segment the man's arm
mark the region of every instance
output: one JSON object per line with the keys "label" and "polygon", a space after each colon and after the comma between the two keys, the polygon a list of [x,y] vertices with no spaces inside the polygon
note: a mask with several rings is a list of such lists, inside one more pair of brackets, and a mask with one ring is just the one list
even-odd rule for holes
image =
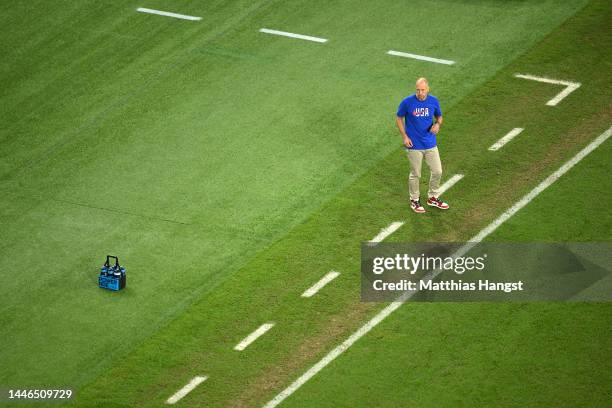
{"label": "man's arm", "polygon": [[399,130],[402,135],[404,145],[409,148],[413,146],[413,144],[411,140],[408,136],[405,130],[404,122],[404,118],[399,116],[396,116],[396,123]]}
{"label": "man's arm", "polygon": [[435,116],[435,122],[432,126],[430,131],[437,135],[440,129],[441,125],[443,121],[443,117],[441,116]]}

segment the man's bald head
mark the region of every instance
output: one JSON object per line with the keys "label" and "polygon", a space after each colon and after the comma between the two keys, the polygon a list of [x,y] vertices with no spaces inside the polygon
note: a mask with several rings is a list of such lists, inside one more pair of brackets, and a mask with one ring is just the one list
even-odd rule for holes
{"label": "man's bald head", "polygon": [[417,79],[415,86],[416,90],[416,95],[418,99],[422,101],[426,99],[429,92],[429,87],[427,79],[423,77]]}

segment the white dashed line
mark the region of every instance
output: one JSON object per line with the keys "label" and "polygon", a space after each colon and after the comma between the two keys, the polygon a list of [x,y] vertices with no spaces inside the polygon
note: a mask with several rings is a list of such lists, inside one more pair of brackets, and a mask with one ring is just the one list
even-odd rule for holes
{"label": "white dashed line", "polygon": [[186,385],[169,398],[167,399],[166,404],[174,404],[177,402],[194,389],[201,383],[205,381],[209,377],[205,376],[196,376]]}
{"label": "white dashed line", "polygon": [[[362,337],[397,309],[416,292],[410,291],[403,294],[377,314],[342,343],[331,351],[264,406],[264,408],[274,408],[292,394]],[[612,127],[598,137],[555,172],[547,178],[515,204],[470,240],[455,253],[453,257],[461,256],[487,237],[512,216],[568,171],[576,164],[610,137],[612,131]],[[427,279],[434,279],[440,271],[428,274]]]}
{"label": "white dashed line", "polygon": [[503,223],[526,205],[545,189],[557,180],[575,165],[605,141],[612,135],[612,126],[599,136],[551,175],[544,180],[539,185],[526,195],[509,209],[501,215],[492,223],[478,234],[470,241],[480,242]]}
{"label": "white dashed line", "polygon": [[522,128],[514,128],[504,136],[488,148],[488,150],[492,151],[496,151],[498,150],[515,137],[521,133],[524,129]]}
{"label": "white dashed line", "polygon": [[455,174],[453,176],[440,186],[438,195],[439,194],[440,196],[449,189],[455,184],[463,178],[465,176],[462,174]]}
{"label": "white dashed line", "polygon": [[[405,223],[403,222],[397,221],[390,224],[390,225],[380,231],[372,240],[368,241],[369,246],[375,246],[397,230]],[[461,174],[455,174],[440,187],[439,191],[439,195],[441,195],[455,184],[465,176]]]}
{"label": "white dashed line", "polygon": [[276,35],[299,39],[316,42],[320,43],[324,43],[328,41],[327,39],[311,36],[281,31],[263,28],[262,27],[259,31],[263,33],[271,34]]}
{"label": "white dashed line", "polygon": [[397,51],[390,50],[386,53],[389,55],[398,56],[402,57],[415,59],[430,62],[449,65],[455,64],[455,61],[435,58],[414,54]]}
{"label": "white dashed line", "polygon": [[260,327],[250,334],[238,344],[234,348],[234,350],[241,351],[245,349],[258,338],[269,330],[274,326],[274,323],[266,323],[260,326]]}
{"label": "white dashed line", "polygon": [[335,271],[331,271],[324,276],[315,284],[304,292],[300,297],[311,297],[315,294],[321,289],[334,279],[340,275],[340,273]]}
{"label": "white dashed line", "polygon": [[380,231],[378,235],[375,236],[372,240],[368,241],[368,242],[370,246],[374,246],[381,242],[387,237],[393,233],[403,225],[404,225],[404,222],[392,222],[390,225]]}
{"label": "white dashed line", "polygon": [[144,8],[137,8],[138,13],[139,12],[158,15],[193,21],[198,21],[202,19],[201,17],[192,16],[180,14],[169,12],[152,9]]}
{"label": "white dashed line", "polygon": [[582,85],[579,83],[552,79],[543,77],[539,77],[526,74],[515,74],[514,77],[530,80],[546,83],[558,85],[562,85],[566,86],[566,88],[545,104],[551,106],[556,106],[560,102],[572,92],[579,88]]}

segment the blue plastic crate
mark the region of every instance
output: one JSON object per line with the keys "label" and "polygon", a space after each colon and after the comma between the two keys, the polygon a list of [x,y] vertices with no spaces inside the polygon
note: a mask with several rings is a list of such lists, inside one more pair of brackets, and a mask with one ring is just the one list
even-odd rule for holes
{"label": "blue plastic crate", "polygon": [[[98,282],[100,288],[109,289],[109,290],[118,291],[126,287],[126,272],[125,268],[120,266],[118,258],[119,257],[108,255],[106,261],[100,271]],[[111,259],[115,259],[115,264],[111,266]]]}
{"label": "blue plastic crate", "polygon": [[99,276],[99,287],[115,291],[121,290],[121,289],[125,288],[126,282],[125,274],[119,278],[107,276]]}

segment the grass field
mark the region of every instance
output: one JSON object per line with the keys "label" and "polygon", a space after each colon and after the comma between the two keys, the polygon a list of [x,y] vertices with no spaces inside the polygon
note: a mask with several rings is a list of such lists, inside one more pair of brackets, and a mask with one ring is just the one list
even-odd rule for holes
{"label": "grass field", "polygon": [[[262,406],[382,308],[380,304],[360,302],[359,246],[393,221],[406,222],[388,241],[466,241],[610,126],[611,9],[604,1],[532,2],[413,2],[408,6],[390,2],[246,2],[159,1],[154,4],[110,1],[53,2],[32,1],[1,4],[2,29],[0,164],[1,274],[0,387],[71,387],[77,390],[76,406],[159,406],[197,374],[210,377],[181,401],[180,406]],[[610,397],[612,360],[609,328],[612,318],[610,303],[472,304],[406,304],[285,402],[286,406],[605,406]],[[611,170],[609,140],[489,237],[493,242],[611,242],[612,218],[605,204],[612,198],[606,176]],[[407,208],[407,164],[394,123],[396,104],[412,91],[414,78],[427,75],[444,111],[445,123],[439,139],[446,179],[457,172],[466,176],[445,194],[453,209],[417,217]],[[96,288],[97,270],[107,253],[118,254],[128,269],[128,288],[119,294]],[[581,82],[582,86],[553,108],[545,105],[562,87],[514,78],[516,72]],[[332,269],[342,274],[312,299],[301,298],[299,294]],[[264,27],[329,38],[321,44],[258,33]],[[450,66],[385,55],[391,49],[458,61]],[[276,325],[241,353],[232,347],[266,321]],[[199,22],[138,13],[136,7],[147,7],[203,17]],[[516,126],[526,130],[497,153],[487,147]]]}

